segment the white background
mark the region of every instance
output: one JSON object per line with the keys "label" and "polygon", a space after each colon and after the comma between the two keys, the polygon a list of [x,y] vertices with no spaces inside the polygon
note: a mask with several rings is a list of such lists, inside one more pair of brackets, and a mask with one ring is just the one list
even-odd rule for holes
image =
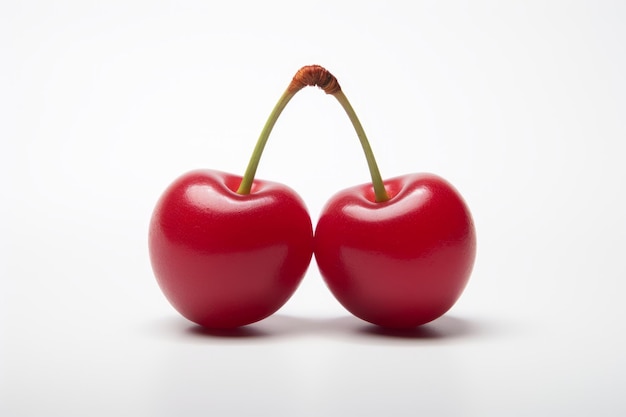
{"label": "white background", "polygon": [[[343,2],[338,0],[300,3],[267,1],[253,2],[156,2],[152,1],[72,2],[1,2],[0,7],[0,416],[439,416],[617,416],[626,414],[625,255],[626,244],[624,142],[626,135],[626,3],[618,1]],[[313,262],[295,296],[274,316],[235,333],[211,336],[177,315],[159,291],[147,256],[147,227],[153,205],[166,186],[180,174],[203,166],[241,174],[267,115],[297,69],[316,62],[335,73],[367,131],[384,178],[419,171],[436,172],[458,187],[474,213],[478,234],[478,257],[470,283],[459,302],[442,318],[414,332],[391,335],[348,315],[328,293]],[[299,192],[316,220],[325,201],[337,190],[370,180],[355,133],[337,102],[316,88],[300,91],[282,115],[268,144],[256,177],[287,183]]]}

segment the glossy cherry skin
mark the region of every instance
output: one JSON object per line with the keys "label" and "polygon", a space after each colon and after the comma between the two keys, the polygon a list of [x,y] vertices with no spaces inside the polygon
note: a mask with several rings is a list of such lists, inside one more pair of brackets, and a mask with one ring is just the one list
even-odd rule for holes
{"label": "glossy cherry skin", "polygon": [[416,327],[438,318],[451,308],[463,292],[472,271],[476,252],[476,237],[474,224],[467,206],[457,191],[446,180],[431,174],[411,174],[385,181],[385,187],[390,197],[388,201],[380,203],[376,202],[371,184],[365,184],[344,190],[335,195],[322,210],[315,232],[315,257],[322,276],[330,290],[342,305],[354,315],[368,322],[385,327],[398,328]]}
{"label": "glossy cherry skin", "polygon": [[242,177],[211,170],[187,172],[168,187],[154,209],[149,228],[149,252],[154,273],[161,289],[171,304],[186,318],[207,328],[231,328],[246,325],[263,319],[277,311],[294,293],[306,272],[312,257],[313,235],[310,217],[301,198],[287,186],[269,181],[255,180],[250,194],[242,195],[235,193]]}

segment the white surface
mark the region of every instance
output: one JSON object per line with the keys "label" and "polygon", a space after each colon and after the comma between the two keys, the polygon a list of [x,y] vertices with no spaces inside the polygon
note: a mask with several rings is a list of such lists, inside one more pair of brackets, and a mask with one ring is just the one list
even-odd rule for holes
{"label": "white surface", "polygon": [[[626,414],[625,269],[623,258],[626,246],[624,142],[626,135],[626,7],[619,1],[555,2],[319,2],[303,4],[272,2],[101,2],[75,2],[1,2],[0,16],[0,416],[7,416],[427,416],[617,416]],[[313,263],[298,292],[277,315],[241,331],[223,335],[207,335],[177,315],[158,290],[147,257],[147,224],[153,205],[166,184],[187,170],[204,166],[242,174],[264,120],[298,67],[314,63],[323,65],[336,75],[363,122],[384,177],[419,171],[437,172],[455,184],[470,205],[477,224],[479,249],[475,270],[464,296],[447,315],[420,330],[405,335],[387,335],[347,315],[326,290]],[[334,191],[369,180],[365,162],[350,124],[337,103],[317,89],[304,89],[278,120],[256,177],[285,182],[300,192],[315,219],[324,202]]]}

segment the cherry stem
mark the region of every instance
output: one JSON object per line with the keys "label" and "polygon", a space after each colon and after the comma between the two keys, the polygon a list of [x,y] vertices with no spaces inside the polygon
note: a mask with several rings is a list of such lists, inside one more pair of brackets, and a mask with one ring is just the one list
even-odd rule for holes
{"label": "cherry stem", "polygon": [[335,77],[323,67],[316,65],[303,67],[298,71],[270,114],[260,135],[249,162],[237,192],[244,195],[250,193],[260,158],[271,131],[282,111],[291,99],[298,91],[306,86],[317,86],[335,97],[346,112],[357,134],[366,158],[372,181],[376,202],[383,202],[389,199],[372,150],[364,130],[353,108],[341,89]]}
{"label": "cherry stem", "polygon": [[270,134],[279,116],[288,103],[295,94],[295,92],[293,92],[288,89],[283,94],[278,101],[269,116],[264,126],[258,139],[239,187],[237,191],[238,194],[246,195],[250,193],[261,156]]}
{"label": "cherry stem", "polygon": [[376,202],[383,202],[389,200],[389,197],[386,190],[372,150],[364,130],[355,112],[343,91],[340,90],[333,94],[344,109],[348,116],[356,132],[364,152],[370,173],[374,190],[375,198]]}

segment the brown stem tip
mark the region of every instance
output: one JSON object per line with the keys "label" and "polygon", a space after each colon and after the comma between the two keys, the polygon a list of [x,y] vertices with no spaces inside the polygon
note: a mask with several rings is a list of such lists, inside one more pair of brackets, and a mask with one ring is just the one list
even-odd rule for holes
{"label": "brown stem tip", "polygon": [[321,66],[317,65],[309,65],[301,68],[294,76],[288,88],[290,92],[294,93],[307,86],[317,86],[323,90],[326,94],[334,94],[340,91],[341,88],[336,78],[327,70]]}

